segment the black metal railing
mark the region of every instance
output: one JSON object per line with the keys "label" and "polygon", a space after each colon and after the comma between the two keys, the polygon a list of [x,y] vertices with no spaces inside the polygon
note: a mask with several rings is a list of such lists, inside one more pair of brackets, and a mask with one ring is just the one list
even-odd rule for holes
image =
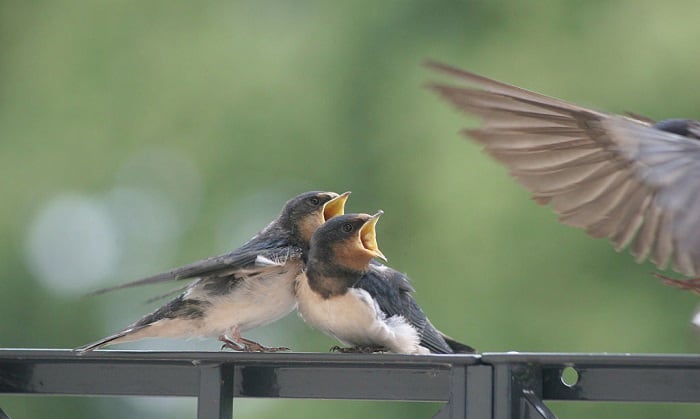
{"label": "black metal railing", "polygon": [[444,402],[444,407],[433,417],[438,419],[477,418],[555,418],[543,400],[582,401],[619,401],[700,402],[700,355],[611,355],[581,354],[495,353],[477,355],[442,355],[420,356],[377,354],[175,352],[98,351],[80,355],[63,350],[0,349],[0,394],[181,396],[198,398],[198,419],[231,418],[233,414],[233,398],[245,397],[423,401]]}

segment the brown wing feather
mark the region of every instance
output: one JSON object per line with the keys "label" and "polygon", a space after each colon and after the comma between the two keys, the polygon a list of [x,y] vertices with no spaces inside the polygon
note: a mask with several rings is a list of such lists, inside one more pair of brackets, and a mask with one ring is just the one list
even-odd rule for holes
{"label": "brown wing feather", "polygon": [[609,238],[618,251],[628,246],[638,262],[648,258],[663,270],[669,262],[676,271],[692,277],[700,273],[700,141],[656,129],[652,125],[654,121],[639,115],[621,116],[600,112],[493,80],[479,75],[430,61],[428,67],[454,77],[462,86],[434,83],[428,86],[460,109],[481,119],[481,127],[465,130],[465,134],[484,146],[486,152],[509,169],[512,175],[533,194],[533,199],[540,204],[549,204],[559,216],[562,223],[584,229],[592,236]]}

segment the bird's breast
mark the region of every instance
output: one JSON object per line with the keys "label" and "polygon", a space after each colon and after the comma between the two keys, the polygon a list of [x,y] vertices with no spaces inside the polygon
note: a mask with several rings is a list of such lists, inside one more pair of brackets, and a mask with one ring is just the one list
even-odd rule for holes
{"label": "bird's breast", "polygon": [[[216,333],[220,333],[236,326],[241,332],[271,323],[290,313],[296,307],[296,301],[294,293],[294,280],[301,270],[301,262],[289,263],[282,266],[271,267],[245,277],[236,279],[237,283],[227,293],[212,295],[206,292],[203,284],[201,290],[191,290],[190,297],[202,298],[211,302],[211,306],[207,309],[204,320],[206,327]],[[226,278],[216,278],[211,281],[224,280]]]}
{"label": "bird's breast", "polygon": [[364,290],[351,288],[344,294],[325,298],[310,288],[306,276],[301,275],[297,287],[297,296],[299,313],[307,323],[348,345],[369,345],[376,344],[376,332],[381,326],[383,316],[374,303],[370,295]]}

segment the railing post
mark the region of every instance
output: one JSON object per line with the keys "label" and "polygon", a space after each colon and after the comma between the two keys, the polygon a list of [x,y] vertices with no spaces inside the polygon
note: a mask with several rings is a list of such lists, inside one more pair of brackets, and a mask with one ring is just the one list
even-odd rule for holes
{"label": "railing post", "polygon": [[433,419],[456,419],[489,418],[492,416],[492,396],[493,392],[492,367],[487,365],[453,365],[451,370],[450,385],[450,399],[437,414],[433,416]]}
{"label": "railing post", "polygon": [[231,419],[233,412],[233,387],[234,369],[232,365],[224,364],[204,364],[199,367],[200,375],[200,380],[197,409],[197,419]]}
{"label": "railing post", "polygon": [[528,363],[505,363],[494,365],[494,402],[493,419],[556,419],[555,414],[542,402],[542,366]]}
{"label": "railing post", "polygon": [[449,388],[450,392],[448,401],[431,419],[467,419],[467,367],[463,365],[453,365],[450,372],[450,379]]}
{"label": "railing post", "polygon": [[470,419],[485,418],[491,418],[493,415],[493,367],[489,365],[480,365],[476,366],[467,366],[467,384],[466,417]]}

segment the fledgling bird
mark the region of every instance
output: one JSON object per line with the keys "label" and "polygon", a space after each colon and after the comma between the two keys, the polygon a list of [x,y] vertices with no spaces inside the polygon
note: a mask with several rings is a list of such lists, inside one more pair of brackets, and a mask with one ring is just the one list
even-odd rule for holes
{"label": "fledgling bird", "polygon": [[339,195],[333,192],[312,191],[296,196],[286,203],[279,216],[260,232],[239,248],[227,254],[209,258],[163,273],[96,292],[100,293],[133,286],[195,278],[199,278],[188,286],[183,293],[118,333],[76,349],[79,353],[89,351],[103,346],[154,337],[217,337],[228,348],[239,351],[279,351],[288,348],[269,348],[241,336],[243,332],[275,321],[293,311],[296,306],[294,291],[295,278],[303,271],[303,255],[307,252],[310,240],[315,230],[329,219],[344,213],[344,206],[350,192]]}
{"label": "fledgling bird", "polygon": [[515,179],[533,193],[533,200],[542,205],[550,205],[562,223],[583,229],[593,237],[610,239],[618,252],[628,245],[638,264],[648,258],[660,269],[665,269],[670,262],[673,269],[687,276],[697,276],[700,272],[700,130],[700,122],[683,119],[672,119],[655,122],[648,118],[633,114],[623,116],[597,111],[533,92],[439,63],[429,62],[427,66],[451,77],[462,86],[434,82],[428,86],[459,109],[482,119],[480,128],[464,130],[465,134],[484,146],[485,151],[508,168]]}
{"label": "fledgling bird", "polygon": [[306,322],[352,348],[340,349],[344,352],[389,351],[402,354],[455,353],[472,353],[476,350],[444,335],[431,324],[411,294],[413,290],[406,276],[384,265],[373,261],[375,257],[387,260],[377,246],[375,227],[382,211],[372,216],[365,214],[350,214],[336,217],[323,224],[312,236],[305,274],[299,276],[296,288],[299,312]]}

